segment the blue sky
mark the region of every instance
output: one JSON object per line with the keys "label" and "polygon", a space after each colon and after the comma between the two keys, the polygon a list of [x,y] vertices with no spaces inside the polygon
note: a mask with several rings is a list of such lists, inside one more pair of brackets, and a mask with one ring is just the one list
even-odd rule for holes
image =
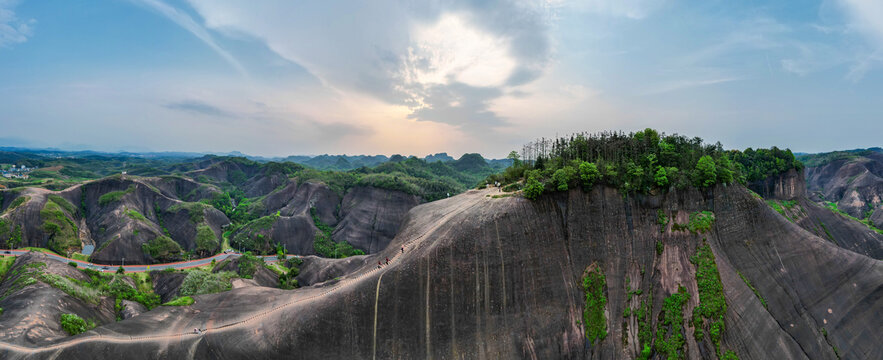
{"label": "blue sky", "polygon": [[0,0],[0,145],[102,150],[243,152],[258,155],[342,153],[353,154],[413,154],[478,152],[498,158],[536,137],[583,131],[656,129],[719,141],[729,148],[780,146],[810,152],[883,145],[883,3],[877,0],[763,1],[546,0],[540,1],[391,0],[318,2],[203,0],[110,0],[104,1]]}

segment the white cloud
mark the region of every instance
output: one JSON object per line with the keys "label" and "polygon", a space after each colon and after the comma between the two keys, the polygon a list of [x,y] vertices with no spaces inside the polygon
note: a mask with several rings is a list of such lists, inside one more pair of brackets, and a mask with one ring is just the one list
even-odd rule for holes
{"label": "white cloud", "polygon": [[28,37],[32,36],[33,31],[33,27],[36,21],[32,19],[26,20],[22,20],[18,18],[13,10],[18,3],[16,0],[0,0],[0,48],[7,47],[11,45],[27,41]]}
{"label": "white cloud", "polygon": [[473,86],[501,86],[509,78],[517,65],[516,60],[509,55],[507,41],[487,33],[467,23],[462,17],[455,14],[445,14],[434,24],[417,26],[412,36],[412,44],[408,49],[406,61],[407,74],[416,75],[407,80],[425,84],[445,84],[451,79]]}
{"label": "white cloud", "polygon": [[[506,89],[533,81],[544,72],[551,51],[547,31],[549,18],[546,3],[541,1],[507,0],[493,6],[467,0],[415,2],[400,0],[310,2],[266,1],[247,4],[235,1],[205,0],[189,0],[194,9],[204,18],[208,28],[225,33],[241,34],[264,42],[269,49],[286,59],[302,66],[343,97],[366,94],[394,106],[403,106],[411,110],[411,118],[451,124],[460,127],[479,125],[502,124],[503,120],[487,109],[487,103]],[[474,101],[461,100],[477,93],[492,97]],[[456,115],[457,119],[440,116],[441,114]]]}

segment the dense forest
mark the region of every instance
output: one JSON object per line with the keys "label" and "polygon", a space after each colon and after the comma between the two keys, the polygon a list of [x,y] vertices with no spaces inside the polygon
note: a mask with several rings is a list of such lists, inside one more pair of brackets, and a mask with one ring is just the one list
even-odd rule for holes
{"label": "dense forest", "polygon": [[513,151],[509,156],[514,164],[502,172],[488,177],[486,183],[500,183],[506,191],[523,188],[525,197],[534,198],[545,192],[564,191],[574,187],[589,189],[597,183],[619,188],[623,193],[646,193],[691,187],[706,188],[716,184],[743,183],[758,180],[795,168],[802,168],[802,163],[796,160],[792,152],[774,147],[769,149],[724,150],[721,144],[705,144],[700,137],[690,138],[676,134],[666,135],[651,128],[633,133],[603,132],[594,134],[582,133],[555,139],[541,139],[525,145],[520,153]]}

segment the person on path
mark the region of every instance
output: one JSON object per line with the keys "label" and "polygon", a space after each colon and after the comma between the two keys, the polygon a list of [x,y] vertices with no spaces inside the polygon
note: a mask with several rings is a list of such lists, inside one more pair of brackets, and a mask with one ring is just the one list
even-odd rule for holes
{"label": "person on path", "polygon": [[382,265],[380,261],[378,261],[378,269],[382,267]]}
{"label": "person on path", "polygon": [[404,252],[404,247],[402,245],[401,251],[403,255]]}
{"label": "person on path", "polygon": [[386,265],[389,265],[389,259],[387,256],[386,261]]}

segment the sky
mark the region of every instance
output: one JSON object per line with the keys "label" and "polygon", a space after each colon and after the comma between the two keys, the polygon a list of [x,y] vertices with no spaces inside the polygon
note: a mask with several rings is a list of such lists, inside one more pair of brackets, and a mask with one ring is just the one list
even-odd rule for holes
{"label": "sky", "polygon": [[635,0],[420,0],[323,1],[143,0],[0,0],[0,146],[51,147],[72,150],[238,152],[264,156],[307,154],[425,154],[479,152],[488,157],[502,157],[535,138],[607,130],[636,131],[647,127],[721,143],[727,148],[780,146],[804,153],[883,146],[883,2],[876,0],[723,1]]}

